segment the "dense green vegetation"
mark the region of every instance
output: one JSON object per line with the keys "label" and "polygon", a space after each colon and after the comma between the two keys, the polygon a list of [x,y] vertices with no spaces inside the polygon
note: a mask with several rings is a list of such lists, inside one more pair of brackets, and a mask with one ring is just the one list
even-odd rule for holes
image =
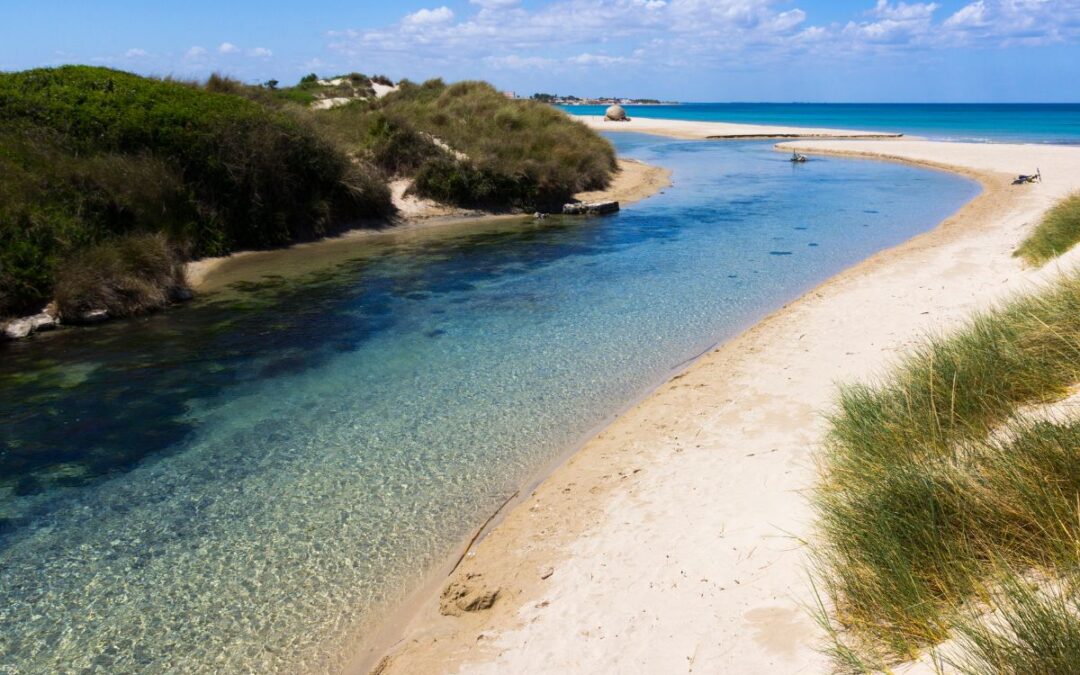
{"label": "dense green vegetation", "polygon": [[612,146],[582,124],[568,120],[564,114],[541,103],[508,99],[487,83],[465,82],[448,85],[437,79],[418,85],[403,81],[395,92],[375,102],[345,106],[318,116],[320,125],[349,148],[394,174],[416,176],[415,191],[423,196],[458,205],[497,208],[551,208],[560,206],[576,192],[604,188],[617,164]]}
{"label": "dense green vegetation", "polygon": [[[1054,417],[1038,420],[1022,413],[1022,406],[1052,401],[1066,395],[1080,380],[1080,275],[1073,275],[1047,289],[980,316],[954,335],[928,341],[877,386],[859,385],[843,387],[823,462],[822,484],[814,499],[821,527],[817,551],[819,579],[833,613],[824,619],[836,639],[834,654],[852,670],[876,669],[908,657],[955,634],[962,638],[956,665],[979,672],[1058,672],[1053,664],[1075,657],[1078,617],[1070,611],[1080,599],[1071,581],[1080,567],[1080,421]],[[1030,575],[1060,587],[1059,597],[1029,588]],[[985,623],[994,614],[1001,625]]]}
{"label": "dense green vegetation", "polygon": [[[486,84],[401,83],[399,90],[379,100],[372,83],[391,86],[390,79],[352,74],[322,82],[312,73],[293,87],[250,86],[216,74],[203,83],[150,79],[103,68],[71,66],[0,75],[0,317],[35,311],[56,294],[58,279],[96,281],[99,292],[61,294],[61,310],[71,314],[94,298],[117,316],[152,308],[154,295],[132,280],[132,268],[160,283],[174,283],[168,268],[150,276],[117,260],[101,267],[119,276],[61,274],[65,270],[86,270],[113,241],[126,255],[163,242],[172,253],[156,261],[220,254],[240,249],[273,247],[320,236],[367,219],[389,218],[393,212],[387,181],[395,176],[413,178],[416,193],[449,203],[497,209],[555,206],[577,191],[604,186],[616,164],[611,146],[587,128],[540,104],[510,101]],[[349,104],[322,112],[308,105],[326,98],[351,99]]]}
{"label": "dense green vegetation", "polygon": [[1030,264],[1039,265],[1071,249],[1080,239],[1080,193],[1068,198],[1049,211],[1031,234],[1024,240],[1016,251],[1016,255],[1023,258]]}
{"label": "dense green vegetation", "polygon": [[198,255],[218,254],[237,249],[279,246],[303,238],[319,236],[338,224],[390,212],[389,195],[377,172],[358,165],[299,118],[273,111],[243,98],[99,68],[67,67],[0,75],[0,249],[0,314],[38,309],[50,295],[57,270],[89,246],[117,236],[137,232],[163,232]]}

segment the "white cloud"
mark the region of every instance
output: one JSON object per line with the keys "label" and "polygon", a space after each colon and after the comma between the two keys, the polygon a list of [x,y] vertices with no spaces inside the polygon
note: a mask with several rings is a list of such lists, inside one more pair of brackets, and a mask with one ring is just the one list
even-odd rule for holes
{"label": "white cloud", "polygon": [[891,4],[885,0],[878,0],[874,8],[867,13],[875,20],[862,22],[851,21],[843,28],[842,35],[857,43],[888,45],[921,45],[933,32],[933,16],[940,6],[936,3],[917,3],[909,4],[902,2]]}
{"label": "white cloud", "polygon": [[148,52],[146,50],[139,48],[133,48],[128,50],[124,53],[125,58],[140,58],[148,56]]}
{"label": "white cloud", "polygon": [[525,70],[538,69],[542,68],[546,69],[554,67],[558,65],[558,61],[550,58],[538,56],[529,56],[525,57],[514,54],[509,54],[504,56],[498,56],[488,57],[484,59],[484,63],[489,67],[502,70]]}
{"label": "white cloud", "polygon": [[931,18],[934,12],[941,7],[936,3],[918,3],[908,4],[902,1],[893,6],[886,0],[879,0],[871,14],[885,20],[889,20],[901,22],[908,21],[916,21]]}
{"label": "white cloud", "polygon": [[452,10],[446,6],[442,6],[434,9],[421,9],[414,13],[406,15],[401,22],[407,26],[420,26],[440,24],[444,24],[453,20],[454,14]]}
{"label": "white cloud", "polygon": [[252,57],[259,58],[269,58],[273,56],[272,50],[262,47],[257,47],[248,51],[248,55]]}
{"label": "white cloud", "polygon": [[504,9],[516,6],[520,4],[520,0],[469,0],[471,4],[477,5],[485,9],[490,10]]}
{"label": "white cloud", "polygon": [[185,54],[185,58],[190,59],[197,59],[202,57],[206,55],[207,51],[204,47],[198,46],[193,46],[189,48]]}
{"label": "white cloud", "polygon": [[388,62],[406,58],[436,66],[441,70],[473,70],[478,62],[497,68],[554,68],[586,65],[607,66],[646,61],[669,67],[724,65],[737,58],[740,65],[793,58],[807,52],[840,54],[948,48],[967,43],[983,44],[1040,43],[1080,37],[1080,0],[972,0],[949,16],[943,16],[940,2],[910,2],[903,0],[867,0],[866,9],[841,23],[815,24],[812,15],[797,6],[800,0],[554,0],[540,5],[512,0],[470,0],[471,12],[459,18],[448,6],[422,9],[403,16],[396,24],[374,29],[339,30],[328,33],[330,50],[348,58],[371,62],[385,56]]}
{"label": "white cloud", "polygon": [[984,0],[979,0],[964,7],[956,12],[946,20],[944,25],[947,27],[958,27],[962,28],[986,26],[987,22],[987,9]]}
{"label": "white cloud", "polygon": [[613,56],[602,54],[583,53],[576,56],[569,58],[568,61],[577,65],[591,65],[608,66],[624,64],[632,62],[634,60],[629,58],[620,56]]}
{"label": "white cloud", "polygon": [[232,54],[237,53],[241,50],[237,46],[229,42],[223,42],[218,48],[218,52],[222,54]]}

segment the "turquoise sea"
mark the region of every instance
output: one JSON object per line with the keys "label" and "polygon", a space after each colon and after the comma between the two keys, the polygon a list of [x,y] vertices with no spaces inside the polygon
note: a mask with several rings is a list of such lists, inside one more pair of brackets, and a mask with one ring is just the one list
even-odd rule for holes
{"label": "turquoise sea", "polygon": [[688,142],[616,133],[612,139],[624,155],[673,168],[675,186],[610,218],[519,220],[463,230],[384,235],[332,247],[318,266],[318,246],[277,253],[261,274],[158,315],[92,329],[66,330],[0,346],[0,673],[255,673],[334,672],[386,609],[415,586],[523,483],[685,362],[859,260],[929,229],[978,193],[977,184],[953,175],[892,164],[829,157],[794,166],[768,143]]}
{"label": "turquoise sea", "polygon": [[[1016,142],[1080,144],[1080,104],[877,104],[759,103],[687,103],[678,105],[627,106],[628,114],[632,117],[834,128],[901,133],[941,140],[985,142]],[[599,106],[565,106],[564,110],[577,115],[602,115],[606,108]]]}

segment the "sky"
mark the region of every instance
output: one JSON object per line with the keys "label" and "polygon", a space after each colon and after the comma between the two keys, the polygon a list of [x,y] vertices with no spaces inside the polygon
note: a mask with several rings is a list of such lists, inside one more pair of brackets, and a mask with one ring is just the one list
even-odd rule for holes
{"label": "sky", "polygon": [[91,63],[151,75],[202,78],[216,71],[253,82],[275,79],[287,84],[312,71],[324,77],[353,71],[421,81],[436,76],[447,80],[484,79],[521,95],[543,92],[584,96],[645,97],[685,101],[951,102],[1080,102],[1080,0],[941,0],[937,2],[894,2],[886,0],[409,0],[396,1],[342,0],[190,0],[183,2],[132,0],[0,0],[0,71],[75,63]]}

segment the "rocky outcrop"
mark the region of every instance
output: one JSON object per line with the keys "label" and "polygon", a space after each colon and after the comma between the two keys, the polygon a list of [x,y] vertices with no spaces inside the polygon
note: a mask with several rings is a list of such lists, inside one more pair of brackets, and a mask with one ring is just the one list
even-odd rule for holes
{"label": "rocky outcrop", "polygon": [[563,206],[562,213],[565,215],[600,215],[614,213],[620,211],[620,206],[618,201],[601,201],[603,202],[573,203],[568,203]]}
{"label": "rocky outcrop", "polygon": [[6,339],[12,340],[24,338],[30,335],[32,331],[31,322],[27,319],[17,319],[7,323],[3,327],[3,334]]}
{"label": "rocky outcrop", "polygon": [[629,121],[629,118],[626,113],[624,108],[617,104],[609,107],[606,109],[604,117],[605,121]]}
{"label": "rocky outcrop", "polygon": [[50,304],[38,314],[9,321],[5,324],[0,324],[0,333],[5,339],[12,340],[22,339],[36,332],[47,331],[55,328],[60,324],[54,304]]}
{"label": "rocky outcrop", "polygon": [[107,309],[92,309],[80,313],[73,322],[82,325],[93,325],[105,322],[111,317]]}

